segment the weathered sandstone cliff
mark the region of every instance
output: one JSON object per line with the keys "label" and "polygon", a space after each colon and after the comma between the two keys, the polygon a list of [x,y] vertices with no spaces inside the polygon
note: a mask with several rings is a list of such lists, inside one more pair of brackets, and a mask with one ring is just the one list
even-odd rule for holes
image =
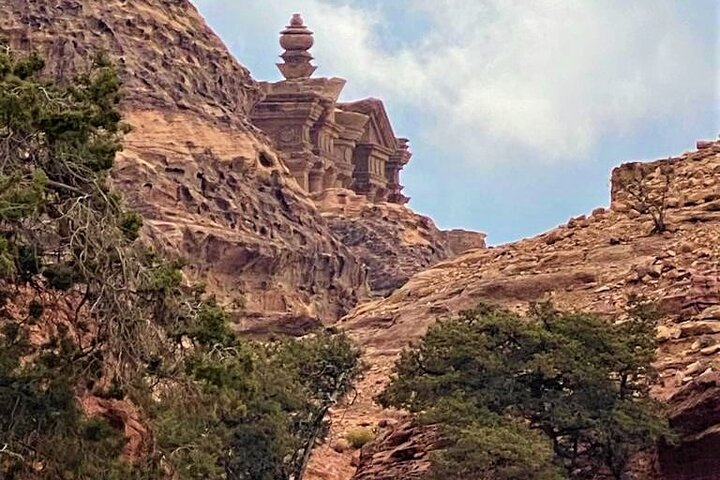
{"label": "weathered sandstone cliff", "polygon": [[146,219],[146,237],[189,260],[188,276],[207,284],[210,290],[244,308],[237,322],[242,329],[257,332],[273,330],[299,334],[322,321],[331,323],[368,295],[368,269],[374,293],[386,294],[404,283],[410,275],[471,246],[483,246],[483,235],[442,233],[429,220],[401,207],[368,204],[346,215],[331,207],[321,217],[314,203],[290,175],[267,136],[251,124],[248,113],[264,95],[247,70],[236,61],[188,0],[133,0],[33,2],[1,0],[0,34],[16,49],[41,51],[48,60],[47,74],[65,79],[88,67],[95,52],[105,50],[118,65],[124,84],[123,115],[132,128],[117,163],[113,178],[132,207],[140,211]]}
{"label": "weathered sandstone cliff", "polygon": [[[316,451],[308,477],[326,480],[420,478],[428,465],[428,451],[438,443],[433,433],[406,424],[403,412],[383,411],[372,400],[386,383],[397,353],[410,342],[417,341],[433,321],[485,301],[523,310],[529,301],[551,299],[558,307],[593,311],[610,316],[620,312],[629,293],[639,293],[657,301],[664,311],[658,364],[662,376],[654,394],[669,404],[672,422],[684,433],[680,446],[661,446],[652,464],[662,479],[720,479],[720,466],[714,452],[720,444],[720,244],[720,142],[702,143],[698,151],[639,167],[653,189],[665,189],[665,169],[673,171],[666,197],[668,231],[653,235],[650,214],[634,210],[623,181],[638,168],[634,163],[613,172],[612,208],[597,210],[540,236],[487,250],[481,234],[439,231],[430,219],[415,214],[403,206],[369,202],[346,190],[330,190],[311,198],[296,183],[267,137],[249,122],[248,114],[263,95],[248,71],[235,61],[188,0],[71,0],[43,1],[1,0],[0,33],[14,48],[39,50],[49,58],[47,73],[65,78],[87,66],[95,50],[104,49],[117,61],[125,85],[124,116],[132,127],[113,177],[130,204],[145,216],[147,239],[188,259],[188,276],[204,282],[224,299],[245,302],[238,326],[253,333],[279,329],[298,335],[322,321],[333,322],[372,293],[382,297],[358,306],[339,323],[364,346],[370,371],[357,387],[358,396],[335,409],[331,440]],[[331,445],[349,429],[359,425],[381,426],[378,442],[353,455]],[[86,409],[102,412],[116,407],[86,399]],[[128,410],[124,424],[133,427],[135,414]]]}
{"label": "weathered sandstone cliff", "polygon": [[249,123],[247,113],[262,95],[247,70],[236,62],[188,0],[134,0],[33,2],[0,0],[0,31],[16,49],[41,51],[48,59],[47,73],[65,78],[86,67],[96,50],[106,50],[119,66],[124,85],[123,114],[133,129],[126,139],[124,152],[118,158],[114,179],[132,206],[145,215],[148,235],[162,245],[176,251],[189,261],[188,273],[227,299],[243,299],[247,313],[242,327],[256,328],[253,317],[283,318],[292,330],[294,318],[334,320],[366,294],[366,281],[359,260],[335,238],[277,158],[265,136]]}
{"label": "weathered sandstone cliff", "polygon": [[[720,466],[714,453],[720,439],[720,401],[717,374],[720,367],[720,232],[720,142],[699,142],[699,149],[675,158],[643,165],[646,184],[657,192],[666,191],[668,232],[651,234],[653,223],[649,216],[629,208],[633,203],[619,180],[638,167],[632,163],[621,167],[613,173],[612,209],[597,209],[590,215],[572,219],[566,224],[537,237],[494,248],[472,251],[413,276],[407,284],[386,298],[358,306],[341,323],[367,350],[367,360],[373,368],[358,387],[358,397],[352,405],[338,413],[337,429],[348,429],[360,423],[394,425],[402,416],[396,412],[384,412],[371,401],[386,382],[397,354],[409,343],[418,340],[434,320],[486,302],[522,310],[533,300],[551,300],[560,308],[592,311],[609,316],[620,313],[629,294],[641,294],[659,303],[664,317],[658,332],[661,343],[657,363],[661,378],[653,393],[670,406],[671,422],[684,433],[680,447],[661,447],[653,466],[661,479],[707,479],[720,477]],[[399,447],[386,439],[393,434],[383,433],[385,450],[370,446],[373,455],[363,452],[356,478],[370,478],[367,472],[391,472],[399,479],[426,463],[426,455],[390,455]],[[340,465],[351,460],[333,452],[327,452]],[[665,189],[665,170],[672,171],[670,187]],[[327,470],[323,478],[334,478]]]}

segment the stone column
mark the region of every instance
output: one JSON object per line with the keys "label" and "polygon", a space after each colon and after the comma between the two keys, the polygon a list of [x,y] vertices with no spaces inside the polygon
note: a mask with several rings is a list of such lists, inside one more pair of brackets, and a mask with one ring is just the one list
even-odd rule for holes
{"label": "stone column", "polygon": [[335,188],[338,187],[337,172],[334,167],[328,167],[323,178],[323,189]]}
{"label": "stone column", "polygon": [[310,170],[308,178],[309,182],[308,187],[308,193],[318,193],[323,191],[324,187],[324,183],[325,171],[320,168],[314,168]]}
{"label": "stone column", "polygon": [[400,182],[400,173],[406,164],[411,160],[412,154],[409,149],[409,141],[404,138],[398,138],[398,148],[392,156],[386,166],[386,176],[388,180],[388,196],[387,201],[393,203],[402,204],[406,204],[410,199],[402,194],[403,187]]}
{"label": "stone column", "polygon": [[368,115],[360,113],[338,110],[335,115],[337,123],[342,127],[338,138],[335,142],[335,162],[338,173],[338,177],[339,187],[343,188],[350,189],[352,184],[354,169],[353,158],[355,149],[365,130],[365,128],[370,119]]}

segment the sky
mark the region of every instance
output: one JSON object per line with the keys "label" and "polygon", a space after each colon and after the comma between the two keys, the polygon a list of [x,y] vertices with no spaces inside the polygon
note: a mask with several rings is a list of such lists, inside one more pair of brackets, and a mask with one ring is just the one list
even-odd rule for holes
{"label": "sky", "polygon": [[716,139],[720,130],[720,1],[708,0],[193,0],[208,22],[257,80],[280,81],[278,34],[294,12],[302,13],[308,26],[315,32],[314,61],[319,67],[314,76],[341,77],[349,80],[341,99],[382,98],[398,136],[409,137],[414,157],[401,176],[414,211],[431,216],[441,228],[462,228],[486,232],[494,245],[537,234],[609,203],[609,178],[612,168],[624,162],[670,157],[692,149],[698,139]]}

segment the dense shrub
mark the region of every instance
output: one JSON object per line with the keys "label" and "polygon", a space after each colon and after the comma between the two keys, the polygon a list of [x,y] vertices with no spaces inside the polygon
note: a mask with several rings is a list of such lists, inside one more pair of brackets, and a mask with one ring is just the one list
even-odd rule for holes
{"label": "dense shrub", "polygon": [[[345,336],[322,333],[305,339],[266,343],[249,342],[235,337],[224,345],[218,344],[198,348],[183,361],[183,373],[173,375],[167,379],[160,402],[152,403],[149,409],[153,414],[158,434],[158,447],[171,458],[180,478],[222,478],[264,480],[287,479],[303,470],[310,450],[324,435],[327,409],[346,391],[359,371],[358,362],[359,353]],[[338,382],[331,384],[327,373],[327,389],[318,388],[318,373],[337,371]],[[338,362],[338,358],[347,359],[347,363]]]}
{"label": "dense shrub", "polygon": [[[15,286],[27,283],[35,285],[44,277],[46,288],[69,292],[78,281],[86,285],[86,300],[96,302],[99,311],[109,311],[109,297],[100,292],[117,277],[118,252],[127,247],[125,242],[116,242],[120,204],[109,197],[105,177],[117,150],[122,130],[117,109],[120,85],[114,70],[101,55],[90,61],[88,72],[65,84],[43,80],[39,75],[45,63],[36,55],[21,57],[4,47],[0,48],[0,286],[3,302],[11,301]],[[125,478],[130,468],[118,460],[125,441],[122,434],[101,419],[87,419],[76,405],[75,396],[79,387],[93,383],[101,376],[103,351],[99,348],[86,351],[75,339],[69,325],[60,325],[45,344],[30,344],[28,326],[40,320],[46,310],[39,295],[29,303],[26,321],[5,311],[7,304],[0,304],[0,426],[0,477],[8,479]]]}
{"label": "dense shrub", "polygon": [[351,447],[355,449],[362,448],[366,444],[370,442],[375,439],[376,433],[372,429],[361,427],[348,431],[345,435],[345,438],[348,442]]}
{"label": "dense shrub", "polygon": [[620,479],[632,454],[653,445],[658,437],[667,433],[667,425],[647,393],[653,374],[651,363],[654,357],[654,321],[646,305],[634,301],[626,319],[613,323],[589,314],[561,313],[547,305],[535,306],[527,318],[499,309],[482,307],[433,326],[418,346],[403,353],[397,364],[397,375],[381,397],[382,402],[419,413],[421,420],[444,425],[454,445],[436,455],[435,470],[436,478],[593,478],[601,471]]}

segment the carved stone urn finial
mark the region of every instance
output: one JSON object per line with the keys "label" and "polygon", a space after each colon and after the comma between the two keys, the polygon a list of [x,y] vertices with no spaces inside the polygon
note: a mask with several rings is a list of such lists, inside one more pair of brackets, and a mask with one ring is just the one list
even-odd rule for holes
{"label": "carved stone urn finial", "polygon": [[280,33],[280,45],[285,51],[281,56],[284,62],[277,65],[283,76],[288,80],[302,80],[310,77],[317,67],[311,64],[313,58],[309,52],[314,43],[313,32],[308,29],[304,24],[301,14],[297,13],[292,16],[289,26]]}
{"label": "carved stone urn finial", "polygon": [[299,13],[294,13],[292,17],[290,22],[290,26],[295,27],[303,27],[304,25],[304,21],[301,14]]}

